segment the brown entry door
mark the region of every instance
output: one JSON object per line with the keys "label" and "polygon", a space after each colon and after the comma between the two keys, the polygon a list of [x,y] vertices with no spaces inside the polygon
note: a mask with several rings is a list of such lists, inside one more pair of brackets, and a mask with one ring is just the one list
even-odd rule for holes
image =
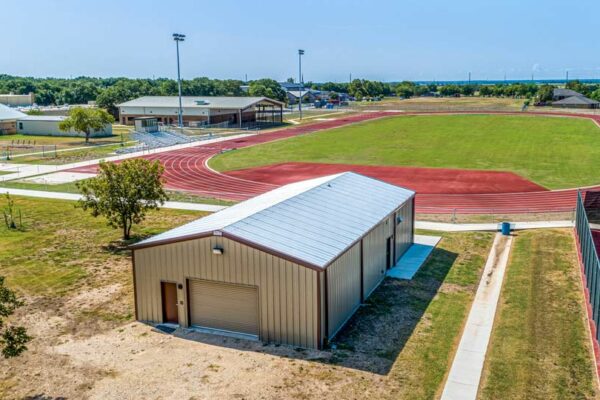
{"label": "brown entry door", "polygon": [[163,323],[173,323],[178,324],[179,322],[178,316],[177,293],[177,287],[175,283],[167,282],[161,282],[162,307],[163,311]]}

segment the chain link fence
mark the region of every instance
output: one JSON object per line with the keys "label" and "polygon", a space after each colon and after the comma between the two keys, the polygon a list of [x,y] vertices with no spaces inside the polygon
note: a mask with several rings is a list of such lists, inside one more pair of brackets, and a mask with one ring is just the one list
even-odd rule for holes
{"label": "chain link fence", "polygon": [[22,143],[13,143],[0,146],[0,160],[11,160],[15,158],[30,156],[34,156],[37,158],[56,158],[58,149],[57,145],[41,145]]}
{"label": "chain link fence", "polygon": [[[596,245],[600,245],[600,236],[594,237],[594,231],[590,228],[597,224],[591,225],[588,216],[589,210],[596,214],[600,209],[600,192],[594,192],[590,191],[585,194],[586,200],[580,191],[578,194],[575,227],[577,238],[578,248],[585,276],[585,284],[589,295],[588,299],[591,306],[592,318],[597,328],[600,322],[600,262]],[[596,340],[600,340],[599,330],[596,329],[595,336]],[[600,230],[600,225],[597,226]]]}

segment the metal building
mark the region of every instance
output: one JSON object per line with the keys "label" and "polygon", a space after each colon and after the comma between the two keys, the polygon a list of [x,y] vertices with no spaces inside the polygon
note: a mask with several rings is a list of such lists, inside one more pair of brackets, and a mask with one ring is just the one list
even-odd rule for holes
{"label": "metal building", "polygon": [[[74,128],[66,132],[62,131],[59,126],[61,122],[67,118],[66,116],[44,115],[35,115],[33,116],[27,115],[17,120],[17,133],[26,135],[39,136],[52,136],[75,137],[85,137],[84,133],[75,131]],[[93,130],[90,135],[91,138],[112,136],[112,124],[107,124],[100,130]]]}
{"label": "metal building", "polygon": [[173,323],[182,326],[228,332],[259,340],[320,349],[326,341],[334,337],[361,304],[385,277],[386,270],[395,264],[413,241],[415,192],[351,172],[346,172],[287,185],[138,243],[132,246],[136,319],[153,323]]}
{"label": "metal building", "polygon": [[[282,112],[284,103],[264,97],[182,96],[182,118],[185,126],[199,126],[215,124],[224,124],[241,127],[245,124],[279,124],[283,122]],[[177,122],[179,111],[179,99],[175,96],[146,96],[118,104],[120,124],[133,125],[136,118],[145,117],[156,117],[160,123],[171,125]]]}

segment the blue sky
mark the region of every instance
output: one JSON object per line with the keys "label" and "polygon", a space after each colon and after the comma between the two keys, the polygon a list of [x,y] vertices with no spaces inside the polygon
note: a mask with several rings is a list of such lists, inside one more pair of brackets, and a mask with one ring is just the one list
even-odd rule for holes
{"label": "blue sky", "polygon": [[506,72],[508,79],[529,79],[533,70],[536,78],[562,78],[568,68],[572,78],[600,78],[600,42],[596,35],[600,0],[559,1],[555,0],[388,0],[357,1],[353,0],[238,1],[228,0],[168,1],[146,0],[30,0],[26,1],[1,0],[0,73],[31,76],[81,76],[175,77],[175,46],[170,36],[174,31],[188,35],[181,48],[182,74],[184,78],[203,76],[214,78],[250,78],[270,77],[281,79],[297,75],[297,48],[306,49],[303,65],[305,81],[346,81],[348,77],[385,80],[442,80],[465,79],[471,70],[473,79],[502,79]]}

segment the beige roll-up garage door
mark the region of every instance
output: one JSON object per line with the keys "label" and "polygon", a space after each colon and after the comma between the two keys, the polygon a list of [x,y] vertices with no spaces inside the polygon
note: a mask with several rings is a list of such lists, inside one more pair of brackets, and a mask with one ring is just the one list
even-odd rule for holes
{"label": "beige roll-up garage door", "polygon": [[258,310],[258,293],[256,287],[245,286],[211,281],[197,280],[189,280],[190,323],[197,326],[255,335],[259,335]]}

